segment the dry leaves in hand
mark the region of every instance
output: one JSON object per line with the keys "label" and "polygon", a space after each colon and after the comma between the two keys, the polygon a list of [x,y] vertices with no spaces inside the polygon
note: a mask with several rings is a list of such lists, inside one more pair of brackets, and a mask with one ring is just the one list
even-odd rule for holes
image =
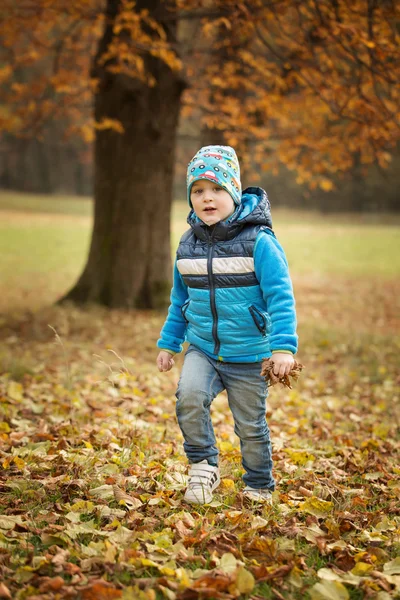
{"label": "dry leaves in hand", "polygon": [[261,374],[266,380],[268,387],[270,387],[280,382],[284,386],[293,389],[289,378],[291,378],[295,381],[297,381],[304,366],[300,363],[295,360],[292,368],[289,374],[282,377],[275,375],[273,371],[274,362],[271,358],[267,358],[262,361],[262,369]]}

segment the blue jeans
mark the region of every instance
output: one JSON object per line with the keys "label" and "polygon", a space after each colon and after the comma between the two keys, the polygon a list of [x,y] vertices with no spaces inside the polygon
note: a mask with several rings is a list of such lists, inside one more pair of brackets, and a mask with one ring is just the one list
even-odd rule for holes
{"label": "blue jeans", "polygon": [[234,432],[239,436],[242,458],[242,464],[245,471],[243,478],[245,484],[254,488],[267,488],[272,491],[276,488],[272,473],[271,444],[269,430],[266,420],[266,405],[267,387],[264,378],[260,375],[261,363],[231,363],[214,360],[191,344],[186,353],[176,395],[177,399],[176,408],[177,419],[184,438],[184,449],[190,463],[197,463],[206,458],[209,464],[217,466],[219,453],[210,415],[210,407],[213,399],[226,388],[230,408],[234,419]]}

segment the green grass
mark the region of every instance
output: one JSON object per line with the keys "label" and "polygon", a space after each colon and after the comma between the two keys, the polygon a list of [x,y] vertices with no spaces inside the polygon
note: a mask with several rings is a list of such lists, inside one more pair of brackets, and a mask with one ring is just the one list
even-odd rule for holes
{"label": "green grass", "polygon": [[[2,259],[0,266],[0,312],[23,308],[35,308],[44,304],[50,304],[69,289],[79,275],[84,265],[89,247],[92,222],[92,201],[88,198],[80,198],[65,196],[46,196],[8,192],[0,192],[0,251]],[[324,215],[314,212],[304,212],[279,209],[273,212],[275,232],[285,249],[293,277],[309,276],[323,279],[330,276],[396,278],[400,271],[400,220],[396,215],[389,219],[388,215]],[[187,227],[186,219],[188,210],[186,202],[176,202],[173,207],[171,248],[174,253],[181,234]]]}
{"label": "green grass", "polygon": [[285,249],[292,272],[301,274],[314,273],[363,276],[367,275],[393,277],[400,273],[400,227],[390,227],[383,225],[351,225],[345,226],[328,224],[293,226],[277,225],[276,230],[277,236]]}
{"label": "green grass", "polygon": [[35,308],[42,304],[49,304],[66,291],[74,282],[83,267],[88,252],[90,237],[90,223],[76,223],[72,221],[67,223],[56,221],[46,224],[36,224],[33,219],[30,225],[25,222],[8,225],[0,222],[0,254],[2,258],[0,266],[0,311],[23,308]]}
{"label": "green grass", "polygon": [[[400,218],[396,215],[355,215],[333,214],[328,216],[320,213],[308,211],[289,211],[285,209],[277,209],[273,214],[274,232],[286,251],[292,274],[325,275],[330,273],[359,276],[370,275],[393,277],[400,273]],[[173,208],[173,229],[172,244],[175,249],[181,234],[187,228],[186,217],[188,212],[186,203],[176,202]]]}
{"label": "green grass", "polygon": [[92,199],[88,197],[82,197],[63,195],[54,195],[36,194],[7,191],[0,191],[0,210],[6,210],[37,213],[45,213],[84,216],[91,216],[93,205]]}

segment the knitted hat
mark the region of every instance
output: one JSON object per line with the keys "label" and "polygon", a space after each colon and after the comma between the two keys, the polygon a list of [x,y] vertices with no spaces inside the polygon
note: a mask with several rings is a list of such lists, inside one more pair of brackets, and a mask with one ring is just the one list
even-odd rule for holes
{"label": "knitted hat", "polygon": [[188,165],[187,176],[187,187],[188,201],[191,207],[190,194],[191,188],[194,182],[202,179],[206,179],[216,183],[227,191],[231,196],[236,205],[240,205],[241,201],[240,167],[235,150],[229,146],[212,145],[201,148],[192,159]]}

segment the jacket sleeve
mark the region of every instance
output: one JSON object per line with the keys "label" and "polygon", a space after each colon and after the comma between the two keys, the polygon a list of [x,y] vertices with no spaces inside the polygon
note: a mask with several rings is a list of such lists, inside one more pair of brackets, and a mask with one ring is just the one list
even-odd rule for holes
{"label": "jacket sleeve", "polygon": [[186,328],[187,324],[182,314],[181,310],[182,306],[188,298],[188,294],[187,287],[183,281],[178,269],[175,260],[173,279],[173,285],[170,297],[170,306],[168,310],[168,315],[160,333],[160,337],[157,342],[157,347],[173,354],[178,353],[182,351],[182,345],[185,339]]}
{"label": "jacket sleeve", "polygon": [[296,333],[297,322],[293,289],[286,257],[283,249],[273,234],[262,230],[257,237],[253,253],[255,273],[260,285],[271,321],[270,343],[271,351],[282,351],[296,354],[298,347],[298,337]]}

